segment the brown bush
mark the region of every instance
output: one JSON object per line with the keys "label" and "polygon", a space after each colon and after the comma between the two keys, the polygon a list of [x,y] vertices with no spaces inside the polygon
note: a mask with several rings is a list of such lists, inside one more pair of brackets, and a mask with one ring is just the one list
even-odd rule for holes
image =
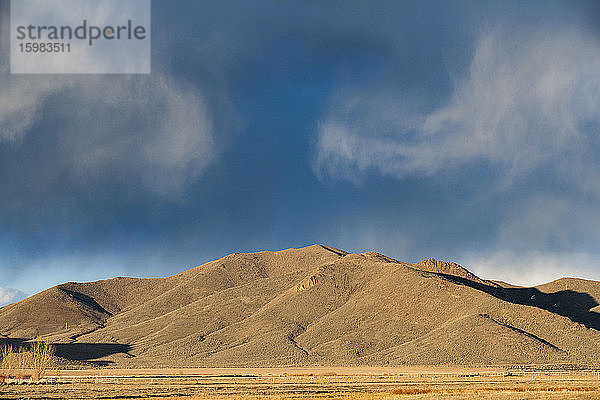
{"label": "brown bush", "polygon": [[52,346],[41,341],[36,340],[26,346],[14,346],[8,345],[3,347],[0,351],[0,376],[4,378],[29,379],[39,380],[43,378],[54,357],[54,350]]}

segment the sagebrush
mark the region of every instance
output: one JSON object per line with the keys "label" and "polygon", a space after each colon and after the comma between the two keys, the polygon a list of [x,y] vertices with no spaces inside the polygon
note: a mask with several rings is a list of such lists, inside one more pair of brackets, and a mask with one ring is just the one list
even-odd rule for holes
{"label": "sagebrush", "polygon": [[17,346],[13,345],[6,345],[1,348],[0,353],[0,376],[4,378],[31,379],[38,380],[43,378],[54,357],[54,348],[45,342],[36,340],[32,342]]}

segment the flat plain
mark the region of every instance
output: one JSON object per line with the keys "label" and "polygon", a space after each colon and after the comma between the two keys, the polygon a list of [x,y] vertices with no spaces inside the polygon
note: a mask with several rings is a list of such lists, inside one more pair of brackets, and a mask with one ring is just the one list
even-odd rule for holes
{"label": "flat plain", "polygon": [[314,367],[310,368],[203,368],[126,370],[122,369],[68,370],[48,371],[47,376],[38,383],[12,380],[0,384],[0,399],[178,399],[201,400],[210,399],[267,400],[300,399],[362,399],[366,400],[393,399],[600,399],[600,370],[575,371],[538,369],[426,367],[395,368],[335,367]]}

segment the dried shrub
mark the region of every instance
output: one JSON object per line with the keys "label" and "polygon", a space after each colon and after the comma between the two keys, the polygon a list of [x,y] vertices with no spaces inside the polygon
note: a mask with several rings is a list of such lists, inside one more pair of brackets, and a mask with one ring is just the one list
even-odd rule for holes
{"label": "dried shrub", "polygon": [[52,346],[44,342],[39,341],[35,341],[32,345],[30,349],[30,357],[31,367],[33,370],[33,378],[36,380],[43,378],[48,368],[51,364],[54,357],[54,350]]}
{"label": "dried shrub", "polygon": [[30,379],[39,380],[44,377],[47,370],[51,364],[54,357],[54,350],[52,346],[42,341],[36,340],[26,346],[16,346],[6,345],[0,349],[0,374],[1,378]]}

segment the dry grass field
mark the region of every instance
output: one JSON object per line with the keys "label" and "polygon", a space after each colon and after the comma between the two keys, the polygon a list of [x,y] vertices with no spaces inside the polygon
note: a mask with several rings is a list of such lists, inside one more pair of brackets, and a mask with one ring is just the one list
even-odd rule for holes
{"label": "dry grass field", "polygon": [[237,400],[331,399],[387,400],[392,399],[600,399],[600,371],[558,371],[491,369],[445,368],[426,367],[420,368],[323,368],[207,369],[131,370],[104,369],[100,370],[47,371],[47,376],[39,382],[24,380],[8,380],[0,384],[0,399],[172,399],[201,400],[208,399]]}

